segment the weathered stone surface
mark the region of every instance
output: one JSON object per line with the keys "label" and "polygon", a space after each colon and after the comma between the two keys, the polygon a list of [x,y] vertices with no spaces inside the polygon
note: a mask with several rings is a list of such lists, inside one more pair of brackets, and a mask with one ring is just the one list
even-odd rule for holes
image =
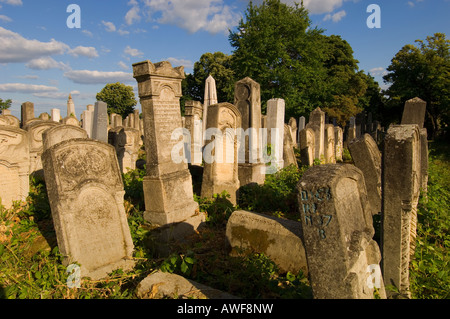
{"label": "weathered stone surface", "polygon": [[[272,99],[267,102],[267,125],[266,125],[268,137],[268,141],[271,145],[272,155],[274,156],[272,161],[276,164],[277,169],[281,169],[284,167],[283,152],[284,129],[285,105],[285,101],[282,99]],[[272,130],[278,130],[278,132],[275,132]],[[275,137],[273,134],[275,133]]]}
{"label": "weathered stone surface", "polygon": [[185,101],[185,123],[184,127],[189,131],[190,143],[187,140],[186,151],[187,161],[195,165],[202,165],[202,146],[204,145],[203,136],[203,126],[202,122],[203,114],[203,107],[201,102],[197,101]]}
{"label": "weathered stone surface", "polygon": [[19,128],[20,128],[20,120],[14,116],[9,114],[3,114],[1,115],[0,116],[0,126],[13,126]]}
{"label": "weathered stone surface", "polygon": [[294,146],[297,147],[297,128],[298,130],[297,122],[295,118],[291,117],[288,122],[288,124],[291,130],[291,133]]}
{"label": "weathered stone surface", "polygon": [[325,127],[325,139],[324,143],[325,151],[325,159],[326,163],[332,163],[332,164],[336,163],[335,151],[335,136],[334,125],[330,124],[326,124]]}
{"label": "weathered stone surface", "polygon": [[[383,178],[383,196],[382,229],[383,272],[386,285],[395,285],[399,290],[400,294],[409,297],[409,267],[410,257],[414,252],[414,245],[416,233],[417,205],[420,193],[420,159],[421,155],[420,144],[420,133],[418,125],[392,125],[389,129],[385,138],[383,159],[384,163]],[[388,293],[392,297],[392,292]]]}
{"label": "weathered stone surface", "polygon": [[[314,298],[321,299],[368,299],[373,298],[374,289],[368,283],[368,269],[372,265],[378,269],[381,256],[378,246],[373,239],[374,231],[372,223],[372,216],[367,208],[367,195],[362,172],[353,165],[343,164],[327,164],[312,167],[305,172],[297,185],[299,208],[303,232],[303,239]],[[379,279],[380,294],[384,298],[384,287]]]}
{"label": "weathered stone surface", "polygon": [[298,165],[294,150],[294,145],[292,139],[292,134],[291,134],[289,125],[285,124],[284,127],[284,133],[283,150],[284,166],[286,167],[290,165],[294,165],[294,166],[298,167]]}
{"label": "weathered stone surface", "polygon": [[282,272],[289,272],[297,274],[301,270],[306,276],[308,272],[305,251],[302,240],[302,232],[301,223],[293,221],[256,213],[244,211],[234,211],[230,217],[227,223],[226,233],[227,239],[232,249],[231,255],[239,255],[241,252],[246,253],[263,253],[276,263]]}
{"label": "weathered stone surface", "polygon": [[229,103],[221,103],[208,106],[207,129],[217,128],[215,136],[206,136],[205,141],[205,152],[212,147],[214,147],[210,154],[212,158],[205,158],[201,196],[204,197],[212,198],[214,194],[219,194],[226,190],[230,195],[230,200],[235,206],[237,203],[237,192],[240,186],[238,175],[238,160],[239,140],[237,134],[237,129],[241,127],[241,115],[238,109],[233,105]]}
{"label": "weathered stone surface", "polygon": [[306,129],[301,130],[299,134],[300,153],[302,165],[306,165],[313,166],[315,157],[315,133],[313,129],[309,128],[304,128]]}
{"label": "weathered stone surface", "polygon": [[80,123],[76,117],[74,116],[69,116],[65,118],[62,121],[63,124],[77,126],[75,127],[80,127]]}
{"label": "weathered stone surface", "polygon": [[216,82],[214,78],[210,75],[209,75],[205,82],[204,99],[202,116],[203,122],[203,132],[207,131],[206,130],[206,127],[208,115],[208,107],[215,104],[219,103],[217,96]]}
{"label": "weathered stone surface", "polygon": [[49,200],[60,252],[63,256],[63,265],[68,265],[76,262],[81,265],[81,275],[95,280],[106,277],[111,271],[120,268],[127,271],[135,265],[132,259],[133,245],[123,203],[124,192],[122,179],[114,148],[107,144],[91,140],[81,139],[70,139],[52,146],[44,151],[42,158]]}
{"label": "weathered stone surface", "polygon": [[368,195],[369,207],[373,215],[380,213],[382,200],[381,195],[381,190],[382,186],[381,181],[381,165],[382,163],[381,154],[376,143],[369,134],[365,134],[358,139],[355,139],[349,142],[348,147],[355,165],[357,167],[363,172]]}
{"label": "weathered stone surface", "polygon": [[138,156],[140,145],[139,146],[140,135],[139,131],[133,128],[127,127],[117,127],[109,130],[109,143],[115,147],[121,172],[126,173],[130,170],[134,170],[136,167],[136,163]]}
{"label": "weathered stone surface", "polygon": [[242,122],[242,129],[249,134],[240,142],[240,157],[242,157],[239,161],[239,178],[241,186],[254,183],[259,184],[263,184],[265,179],[265,166],[259,157],[260,153],[259,137],[259,133],[261,126],[261,108],[260,85],[249,77],[247,77],[235,83],[235,91],[234,104],[241,114]]}
{"label": "weathered stone surface", "polygon": [[12,126],[0,126],[0,196],[1,204],[7,208],[12,206],[13,201],[21,200],[24,201],[28,195],[29,189],[29,168],[30,164],[29,157],[29,146],[27,132],[19,128]]}
{"label": "weathered stone surface", "polygon": [[108,143],[108,121],[107,104],[101,101],[95,103],[94,115],[93,126],[93,131],[92,138],[101,142]]}
{"label": "weathered stone surface", "polygon": [[87,132],[81,128],[71,125],[58,125],[51,128],[49,128],[42,133],[43,149],[47,149],[54,145],[67,140],[74,139],[87,139],[88,137]]}
{"label": "weathered stone surface", "polygon": [[237,297],[221,291],[196,282],[175,274],[166,273],[161,271],[156,272],[151,274],[139,283],[137,290],[137,296],[141,299],[160,299],[164,298],[187,299],[236,299]]}
{"label": "weathered stone surface", "polygon": [[311,128],[314,132],[315,141],[314,146],[315,144],[315,150],[314,159],[319,159],[321,163],[325,163],[325,149],[324,145],[325,137],[325,114],[319,107],[310,113],[309,121],[305,128]]}
{"label": "weathered stone surface", "polygon": [[143,112],[145,145],[147,154],[147,175],[144,179],[143,183],[146,211],[143,218],[152,223],[161,226],[167,224],[181,222],[195,215],[199,205],[193,199],[192,179],[186,164],[183,160],[175,162],[172,156],[172,151],[177,145],[178,141],[172,139],[172,133],[178,129],[182,129],[181,115],[179,99],[182,95],[181,82],[185,75],[183,67],[173,68],[169,62],[165,61],[154,64],[147,60],[133,65],[134,77],[137,81],[140,100]]}
{"label": "weathered stone surface", "polygon": [[30,174],[36,173],[42,175],[42,168],[41,156],[43,152],[43,138],[42,136],[45,131],[56,126],[61,125],[53,121],[44,121],[40,120],[36,121],[29,122],[24,128],[28,133],[29,142],[30,160]]}
{"label": "weathered stone surface", "polygon": [[335,156],[336,162],[342,162],[343,160],[343,148],[344,150],[343,144],[344,138],[343,134],[343,130],[341,127],[337,126],[334,127],[335,137]]}
{"label": "weathered stone surface", "polygon": [[26,102],[21,105],[21,127],[23,127],[31,120],[35,118],[34,109],[34,104],[31,102]]}
{"label": "weathered stone surface", "polygon": [[54,109],[56,108],[52,109],[51,110],[51,120],[58,123],[61,121],[61,116],[60,109]]}
{"label": "weathered stone surface", "polygon": [[414,99],[408,100],[405,104],[404,110],[403,112],[401,124],[417,124],[419,127],[419,129],[422,129],[424,125],[426,111],[426,107],[427,103],[416,96]]}

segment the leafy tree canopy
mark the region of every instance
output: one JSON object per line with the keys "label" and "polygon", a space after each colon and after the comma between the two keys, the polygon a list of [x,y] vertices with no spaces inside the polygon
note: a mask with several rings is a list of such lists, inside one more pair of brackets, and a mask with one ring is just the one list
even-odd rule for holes
{"label": "leafy tree canopy", "polygon": [[0,111],[8,109],[11,107],[12,101],[11,99],[4,100],[0,98]]}
{"label": "leafy tree canopy", "polygon": [[388,74],[383,77],[385,84],[392,84],[385,92],[389,97],[387,105],[387,112],[399,115],[391,120],[398,120],[402,113],[404,103],[411,98],[418,97],[427,102],[427,126],[430,130],[429,135],[436,136],[440,134],[446,129],[450,123],[450,105],[449,101],[450,91],[450,40],[446,39],[446,35],[442,33],[436,33],[432,36],[428,36],[425,41],[421,40],[416,40],[416,45],[408,44],[403,47],[395,56],[391,61],[391,65],[387,68]]}
{"label": "leafy tree canopy", "polygon": [[106,102],[108,106],[108,114],[114,113],[119,114],[124,118],[129,114],[133,112],[135,105],[136,107],[137,101],[132,86],[128,86],[122,83],[119,82],[115,83],[107,84],[96,96],[96,100]]}

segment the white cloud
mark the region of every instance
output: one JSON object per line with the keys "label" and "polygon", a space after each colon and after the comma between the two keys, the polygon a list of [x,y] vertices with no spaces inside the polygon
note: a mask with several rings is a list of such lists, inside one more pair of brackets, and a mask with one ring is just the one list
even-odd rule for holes
{"label": "white cloud", "polygon": [[85,29],[83,29],[82,32],[83,33],[92,38],[93,37],[93,33]]}
{"label": "white cloud", "polygon": [[373,76],[383,76],[387,74],[388,73],[385,68],[381,67],[375,67],[377,68],[373,68],[369,70],[369,73]]}
{"label": "white cloud", "polygon": [[130,68],[127,64],[122,61],[118,62],[119,67],[125,70],[128,70]]}
{"label": "white cloud", "polygon": [[62,62],[58,62],[52,58],[47,56],[48,57],[43,57],[31,60],[26,65],[28,68],[36,70],[41,70],[56,69],[67,70],[71,68]]}
{"label": "white cloud", "polygon": [[140,13],[140,9],[137,2],[135,1],[131,1],[128,3],[134,6],[126,13],[125,20],[128,25],[132,25],[135,22],[139,22],[141,19]]}
{"label": "white cloud", "polygon": [[120,72],[106,72],[93,70],[72,70],[64,73],[64,77],[69,79],[76,83],[81,84],[104,84],[118,82],[130,82],[134,81],[132,73]]}
{"label": "white cloud", "polygon": [[119,29],[117,32],[121,35],[127,35],[131,32],[121,29]]}
{"label": "white cloud", "polygon": [[102,19],[102,24],[105,26],[106,30],[106,31],[111,32],[115,32],[116,30],[116,26],[111,22],[103,21]]}
{"label": "white cloud", "polygon": [[331,14],[327,14],[324,18],[323,20],[326,21],[331,19],[335,23],[340,21],[340,20],[346,16],[346,11],[344,10],[342,10],[332,15]]}
{"label": "white cloud", "polygon": [[0,2],[5,3],[11,5],[15,5],[15,6],[19,5],[23,5],[22,0],[0,0]]}
{"label": "white cloud", "polygon": [[124,51],[124,53],[129,55],[133,57],[139,57],[143,56],[144,53],[138,50],[139,49],[134,49],[129,46],[127,46]]}
{"label": "white cloud", "polygon": [[160,15],[156,20],[158,23],[176,25],[193,33],[200,30],[204,30],[214,34],[227,31],[238,23],[240,16],[237,12],[234,12],[230,6],[224,4],[224,0],[174,0],[170,1],[154,0],[144,0],[145,4],[149,11],[149,16]]}
{"label": "white cloud", "polygon": [[19,34],[1,27],[0,28],[0,63],[26,62],[38,58],[58,54],[62,54],[69,49],[69,46],[53,39],[49,42],[43,42],[36,40],[29,40],[23,37]]}
{"label": "white cloud", "polygon": [[7,16],[3,15],[0,15],[0,20],[4,22],[10,22],[13,20]]}
{"label": "white cloud", "polygon": [[0,91],[3,92],[24,93],[30,93],[49,92],[55,92],[59,90],[57,89],[59,88],[42,85],[37,85],[18,83],[6,83],[4,84],[0,84]]}
{"label": "white cloud", "polygon": [[194,65],[194,64],[192,61],[184,59],[180,59],[172,57],[167,58],[167,59],[172,65],[172,66],[176,67],[177,66],[183,66],[188,69],[192,69]]}
{"label": "white cloud", "polygon": [[70,50],[69,53],[71,55],[75,57],[82,56],[84,56],[92,58],[97,57],[99,56],[97,50],[93,47],[89,47],[79,46],[75,48]]}
{"label": "white cloud", "polygon": [[35,75],[25,75],[21,76],[17,76],[17,78],[30,79],[34,80],[39,79],[39,76]]}

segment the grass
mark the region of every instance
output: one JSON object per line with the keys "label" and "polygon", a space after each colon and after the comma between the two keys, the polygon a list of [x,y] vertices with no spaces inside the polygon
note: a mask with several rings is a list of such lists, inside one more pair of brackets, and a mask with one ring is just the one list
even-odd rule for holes
{"label": "grass", "polygon": [[[142,190],[142,180],[145,174],[145,170],[136,170],[124,175],[125,208],[135,249],[133,257],[137,263],[133,270],[125,273],[120,270],[113,272],[107,280],[93,281],[83,277],[80,288],[68,289],[67,282],[70,275],[61,263],[62,259],[58,249],[44,182],[35,179],[31,180],[31,190],[26,202],[17,202],[9,211],[0,207],[0,298],[45,299],[135,299],[137,284],[151,273],[157,270],[175,273],[243,298],[312,298],[311,290],[307,279],[303,274],[281,273],[275,264],[263,254],[255,254],[230,257],[225,234],[226,222],[235,209],[246,209],[298,221],[295,186],[306,168],[289,167],[276,174],[268,176],[264,185],[241,188],[238,206],[234,207],[227,199],[226,192],[210,200],[194,196],[202,211],[208,212],[206,228],[191,236],[189,242],[172,246],[173,253],[167,257],[161,258],[145,244],[151,227],[143,219],[144,204]],[[433,143],[430,148],[429,184],[427,198],[422,197],[418,209],[418,224],[416,250],[410,269],[411,291],[414,299],[449,299],[450,285],[450,276],[448,251],[449,243],[450,162],[450,145]]]}

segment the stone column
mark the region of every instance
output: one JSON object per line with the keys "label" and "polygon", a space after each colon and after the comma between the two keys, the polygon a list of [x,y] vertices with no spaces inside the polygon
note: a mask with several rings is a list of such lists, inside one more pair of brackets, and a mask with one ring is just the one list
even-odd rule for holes
{"label": "stone column", "polygon": [[[285,101],[282,99],[272,99],[267,102],[267,125],[268,143],[270,143],[272,147],[271,151],[273,156],[273,161],[276,165],[277,169],[281,169],[284,167],[283,152],[284,129],[285,105]],[[273,133],[275,133],[275,137],[271,137]]]}
{"label": "stone column", "polygon": [[107,104],[104,102],[100,101],[95,103],[94,118],[93,131],[92,138],[99,141],[106,143],[108,143],[108,121]]}
{"label": "stone column", "polygon": [[25,126],[29,120],[31,120],[35,118],[34,109],[34,104],[31,102],[26,102],[21,105],[21,127],[25,127]]}
{"label": "stone column", "polygon": [[[174,149],[181,141],[172,139],[172,133],[177,129],[181,130],[182,126],[180,106],[180,98],[182,94],[181,83],[184,78],[184,67],[173,68],[169,62],[165,61],[153,64],[149,60],[133,64],[134,77],[138,83],[138,90],[143,113],[145,146],[147,154],[147,175],[144,179],[143,184],[146,210],[143,217],[153,224],[161,226],[177,223],[192,223],[191,231],[197,228],[203,217],[194,216],[199,205],[193,199],[192,179],[184,159],[179,156],[175,159],[172,155]],[[183,134],[180,137],[183,144]]]}
{"label": "stone column", "polygon": [[218,102],[216,84],[215,79],[210,75],[209,75],[205,82],[204,100],[203,107],[203,115],[202,119],[203,123],[203,135],[206,129],[207,117],[208,107],[211,105],[217,104]]}

